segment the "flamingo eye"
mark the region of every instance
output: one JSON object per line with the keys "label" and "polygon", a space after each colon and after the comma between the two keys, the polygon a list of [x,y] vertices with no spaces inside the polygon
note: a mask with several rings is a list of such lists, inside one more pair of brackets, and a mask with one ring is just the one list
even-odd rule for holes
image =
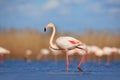
{"label": "flamingo eye", "polygon": [[44,28],[44,32],[46,32],[46,28]]}

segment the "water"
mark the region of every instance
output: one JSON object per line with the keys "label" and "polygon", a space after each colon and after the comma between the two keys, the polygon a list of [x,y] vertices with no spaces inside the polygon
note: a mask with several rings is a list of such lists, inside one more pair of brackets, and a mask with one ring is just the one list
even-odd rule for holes
{"label": "water", "polygon": [[109,64],[109,65],[104,62],[103,62],[100,64],[96,62],[86,62],[80,66],[85,71],[83,72],[79,72],[77,69],[77,64],[80,62],[76,61],[78,60],[70,61],[69,72],[66,72],[65,63],[65,61],[63,60],[59,60],[61,61],[56,62],[52,60],[40,61],[41,62],[33,61],[29,63],[24,62],[26,61],[20,60],[5,60],[3,64],[2,62],[0,65],[0,80],[119,80],[120,78],[120,62],[118,61],[114,61]]}

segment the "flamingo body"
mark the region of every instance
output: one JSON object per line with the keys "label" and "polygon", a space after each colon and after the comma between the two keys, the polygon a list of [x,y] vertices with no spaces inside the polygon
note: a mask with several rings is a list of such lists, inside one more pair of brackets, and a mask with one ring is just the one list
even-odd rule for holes
{"label": "flamingo body", "polygon": [[[87,46],[86,45],[81,43],[83,45],[78,46],[78,48],[76,48],[78,54],[82,56],[86,54],[86,51],[84,50],[83,49],[87,49]],[[82,49],[79,49],[79,47],[82,48]]]}
{"label": "flamingo body", "polygon": [[72,37],[67,36],[65,37],[60,37],[56,39],[56,43],[58,46],[59,47],[66,50],[67,49],[78,45],[82,43],[78,40]]}
{"label": "flamingo body", "polygon": [[99,57],[103,56],[103,51],[100,49],[98,49],[95,54],[97,54],[95,55]]}
{"label": "flamingo body", "polygon": [[74,49],[73,50],[69,50],[68,53],[69,56],[74,55],[76,53]]}
{"label": "flamingo body", "polygon": [[4,62],[3,61],[3,55],[6,54],[10,54],[10,51],[2,47],[0,47],[0,63]]}
{"label": "flamingo body", "polygon": [[40,51],[42,55],[47,55],[51,52],[49,50],[44,48],[45,49],[41,49],[41,51]]}
{"label": "flamingo body", "polygon": [[33,50],[27,49],[24,56],[24,60],[27,62],[31,62],[32,51]]}
{"label": "flamingo body", "polygon": [[111,49],[112,51],[113,59],[115,59],[116,61],[118,50],[116,47],[112,47]]}
{"label": "flamingo body", "polygon": [[103,50],[104,55],[111,55],[111,51],[112,51],[110,47],[104,47]]}
{"label": "flamingo body", "polygon": [[120,49],[118,49],[118,53],[120,56]]}
{"label": "flamingo body", "polygon": [[[68,57],[69,53],[68,53],[70,49],[71,51],[71,48],[74,49],[77,49],[75,48],[83,49],[79,46],[79,45],[83,43],[78,40],[72,37],[67,36],[59,37],[56,39],[56,44],[53,43],[53,39],[55,35],[55,31],[56,31],[54,24],[51,23],[47,25],[44,29],[45,32],[47,28],[52,28],[53,31],[51,37],[50,38],[49,45],[50,43],[50,48],[56,50],[64,50],[66,53],[66,69],[68,72],[68,68],[69,62]],[[81,60],[78,66],[78,70],[81,71],[83,70],[81,69],[80,66],[84,60],[84,55],[81,59]],[[85,49],[82,50],[85,50],[86,52],[87,54],[87,50]]]}
{"label": "flamingo body", "polygon": [[104,47],[103,50],[104,55],[106,55],[107,59],[107,64],[111,63],[110,62],[110,56],[112,53],[112,51],[110,47]]}
{"label": "flamingo body", "polygon": [[1,56],[3,54],[10,54],[10,51],[2,47],[0,47],[0,52]]}

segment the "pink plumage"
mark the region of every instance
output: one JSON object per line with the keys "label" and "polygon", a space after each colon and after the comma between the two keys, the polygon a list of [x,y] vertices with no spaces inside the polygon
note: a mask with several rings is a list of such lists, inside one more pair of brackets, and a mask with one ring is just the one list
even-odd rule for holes
{"label": "pink plumage", "polygon": [[[72,47],[75,46],[80,45],[80,41],[72,37],[66,36],[62,37],[60,37],[56,39],[56,43],[58,46],[59,47],[63,49],[66,49],[67,51],[67,49]],[[82,44],[82,43],[81,42],[81,44]]]}
{"label": "pink plumage", "polygon": [[[68,57],[69,53],[68,53],[72,48],[72,50],[77,49],[81,49],[85,51],[87,55],[87,51],[86,48],[84,48],[80,46],[81,44],[84,45],[83,43],[76,39],[72,37],[67,36],[59,37],[56,39],[56,44],[53,43],[53,39],[55,35],[55,31],[56,31],[54,24],[51,23],[47,25],[44,29],[45,32],[47,28],[52,28],[53,31],[51,37],[50,36],[50,41],[49,42],[51,51],[52,51],[56,52],[54,50],[58,51],[56,50],[61,51],[59,50],[63,51],[63,49],[66,53],[66,69],[68,72],[68,68],[69,62]],[[80,62],[78,66],[78,70],[81,71],[83,70],[80,68],[80,66],[84,60],[85,55],[82,56],[84,57],[82,57]]]}

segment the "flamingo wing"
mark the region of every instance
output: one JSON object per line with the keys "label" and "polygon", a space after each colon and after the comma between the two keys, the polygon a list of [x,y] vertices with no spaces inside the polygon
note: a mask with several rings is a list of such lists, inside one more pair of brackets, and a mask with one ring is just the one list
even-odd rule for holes
{"label": "flamingo wing", "polygon": [[80,43],[80,42],[72,40],[67,40],[72,44],[76,44]]}
{"label": "flamingo wing", "polygon": [[83,43],[78,40],[72,37],[60,37],[56,39],[56,42],[57,46],[63,49],[67,49],[71,47],[76,46],[79,44]]}

